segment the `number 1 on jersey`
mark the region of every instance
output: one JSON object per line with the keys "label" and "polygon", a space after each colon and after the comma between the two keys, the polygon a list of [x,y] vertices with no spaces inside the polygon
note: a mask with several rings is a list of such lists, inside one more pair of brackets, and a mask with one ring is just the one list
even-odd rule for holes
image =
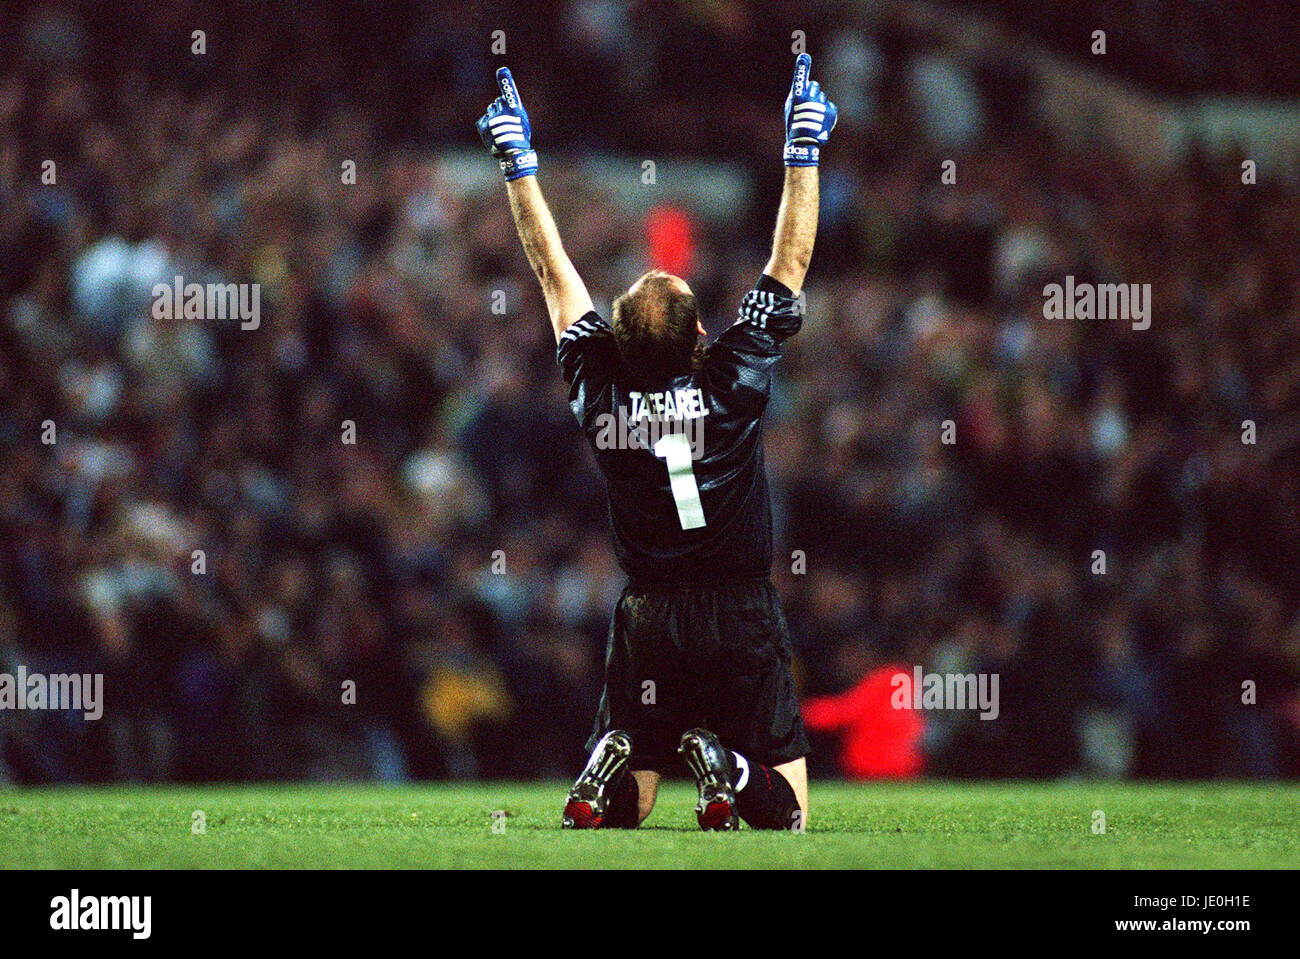
{"label": "number 1 on jersey", "polygon": [[701,528],[706,525],[698,487],[694,474],[690,443],[683,433],[668,433],[654,443],[653,450],[656,457],[666,461],[671,491],[676,507],[681,528],[685,530]]}

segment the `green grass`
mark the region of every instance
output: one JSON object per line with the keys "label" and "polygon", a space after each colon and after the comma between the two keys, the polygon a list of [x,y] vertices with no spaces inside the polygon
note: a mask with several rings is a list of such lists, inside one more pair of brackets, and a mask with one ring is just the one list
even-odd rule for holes
{"label": "green grass", "polygon": [[[311,786],[0,789],[0,868],[508,868],[527,867],[956,868],[1294,868],[1300,864],[1300,802],[1295,787],[1239,784],[1143,785],[1099,783],[1039,784],[957,784],[932,782],[906,785],[814,784],[811,826],[806,834],[700,834],[694,824],[692,787],[666,784],[653,817],[638,831],[562,832],[557,822],[565,784],[420,785],[407,787]],[[1092,833],[1094,809],[1106,813],[1106,834]],[[206,814],[206,835],[192,834],[192,813]],[[494,810],[506,811],[504,830],[492,831]]]}

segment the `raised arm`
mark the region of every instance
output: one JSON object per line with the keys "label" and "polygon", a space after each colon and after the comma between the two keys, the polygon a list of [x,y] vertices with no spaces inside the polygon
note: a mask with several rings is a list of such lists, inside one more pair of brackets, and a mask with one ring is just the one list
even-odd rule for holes
{"label": "raised arm", "polygon": [[817,167],[787,167],[773,241],[771,255],[763,271],[796,293],[801,290],[811,260],[818,223],[819,201],[819,175]]}
{"label": "raised arm", "polygon": [[820,146],[826,143],[837,119],[837,109],[821,91],[819,83],[810,82],[811,56],[801,53],[797,59],[792,85],[785,104],[786,141],[784,159],[787,168],[770,258],[763,272],[796,292],[801,290],[811,259],[818,223],[819,201],[819,180],[818,167]]}
{"label": "raised arm", "polygon": [[485,145],[498,159],[506,181],[512,215],[528,261],[539,281],[557,340],[565,330],[593,308],[587,289],[563,248],[556,225],[544,200],[537,179],[537,157],[530,144],[531,126],[509,70],[503,67],[496,74],[501,93],[476,124]]}
{"label": "raised arm", "polygon": [[514,222],[528,260],[540,283],[556,338],[594,307],[584,283],[563,248],[555,223],[545,202],[535,175],[506,182]]}

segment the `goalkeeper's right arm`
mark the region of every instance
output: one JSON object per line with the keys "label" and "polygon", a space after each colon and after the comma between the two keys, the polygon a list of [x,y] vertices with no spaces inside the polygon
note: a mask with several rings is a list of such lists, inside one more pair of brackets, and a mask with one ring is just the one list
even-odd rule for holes
{"label": "goalkeeper's right arm", "polygon": [[801,53],[797,59],[792,85],[785,104],[786,142],[784,156],[787,169],[770,258],[764,272],[793,291],[801,290],[810,262],[818,224],[819,194],[818,165],[821,145],[826,143],[837,119],[837,109],[822,92],[818,83],[810,81],[811,57]]}
{"label": "goalkeeper's right arm", "polygon": [[818,168],[812,167],[787,167],[781,203],[779,208],[771,255],[764,272],[796,293],[800,292],[810,263],[818,224],[819,192]]}

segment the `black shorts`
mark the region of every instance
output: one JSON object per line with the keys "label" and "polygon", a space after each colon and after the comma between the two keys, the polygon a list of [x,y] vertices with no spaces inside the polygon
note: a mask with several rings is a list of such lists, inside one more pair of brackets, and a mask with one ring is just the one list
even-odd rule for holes
{"label": "black shorts", "polygon": [[632,768],[665,772],[685,768],[676,753],[681,734],[699,725],[717,734],[723,745],[758,763],[773,766],[807,755],[810,750],[790,672],[791,646],[778,591],[768,579],[717,586],[626,587],[615,609],[609,632],[605,689],[588,750],[593,749],[600,736],[612,729],[625,729],[633,738]]}

